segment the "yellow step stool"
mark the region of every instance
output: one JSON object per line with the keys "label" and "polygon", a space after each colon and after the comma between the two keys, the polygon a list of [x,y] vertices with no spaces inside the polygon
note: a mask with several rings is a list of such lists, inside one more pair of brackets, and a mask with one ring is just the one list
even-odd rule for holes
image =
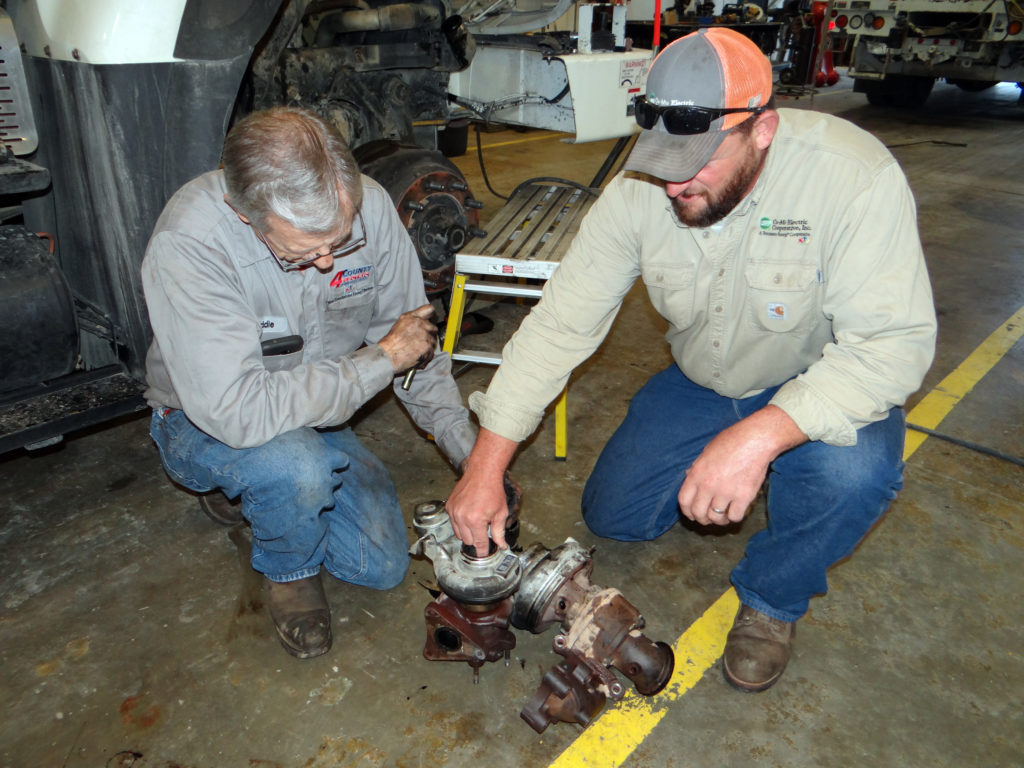
{"label": "yellow step stool", "polygon": [[[551,277],[576,233],[584,216],[598,196],[599,190],[554,179],[532,179],[518,186],[502,209],[488,225],[488,233],[469,251],[456,254],[455,273],[443,347],[455,361],[495,365],[502,363],[500,353],[457,348],[469,292],[532,299],[540,299],[544,281]],[[567,453],[567,389],[562,392],[555,405],[555,458],[565,460]],[[469,279],[473,275],[485,279]]]}

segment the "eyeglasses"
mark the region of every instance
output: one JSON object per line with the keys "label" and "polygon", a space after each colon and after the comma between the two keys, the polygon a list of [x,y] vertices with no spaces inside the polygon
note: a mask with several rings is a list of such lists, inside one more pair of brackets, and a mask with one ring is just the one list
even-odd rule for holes
{"label": "eyeglasses", "polygon": [[345,256],[363,247],[366,243],[365,227],[360,211],[357,211],[352,230],[347,239],[340,244],[333,246],[326,253],[316,253],[312,256],[300,261],[291,261],[281,258],[276,252],[262,232],[253,223],[253,228],[259,239],[262,241],[283,271],[292,271],[308,267],[316,261],[326,256],[337,258]]}
{"label": "eyeglasses", "polygon": [[690,135],[708,132],[712,122],[722,116],[737,113],[752,113],[758,116],[768,108],[764,106],[753,108],[710,108],[687,105],[661,106],[648,101],[645,96],[636,96],[634,103],[635,120],[642,129],[652,129],[661,117],[667,132],[674,135]]}

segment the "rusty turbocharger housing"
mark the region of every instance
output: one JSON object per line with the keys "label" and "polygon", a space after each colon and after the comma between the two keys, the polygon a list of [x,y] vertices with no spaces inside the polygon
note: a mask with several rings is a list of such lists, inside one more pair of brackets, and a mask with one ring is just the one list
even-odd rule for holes
{"label": "rusty turbocharger housing", "polygon": [[653,695],[665,687],[674,669],[674,655],[668,644],[650,641],[640,630],[644,627],[643,616],[616,590],[591,584],[592,552],[571,538],[551,551],[537,542],[518,554],[493,548],[482,558],[455,537],[442,502],[429,502],[416,506],[413,523],[419,537],[410,552],[427,556],[434,564],[436,579],[442,592],[425,610],[428,633],[423,655],[430,660],[466,660],[473,668],[475,681],[482,663],[508,657],[516,639],[509,626],[539,634],[556,625],[560,628],[552,647],[562,660],[546,674],[534,696],[519,714],[538,733],[554,722],[577,722],[585,727],[602,709],[607,699],[621,700],[626,690],[612,669],[627,677],[642,695]]}
{"label": "rusty turbocharger housing", "polygon": [[410,550],[410,554],[426,556],[434,564],[435,578],[442,593],[424,609],[428,633],[423,655],[430,660],[467,661],[474,669],[474,681],[483,662],[508,657],[516,638],[508,628],[512,607],[511,595],[519,588],[522,572],[520,560],[511,550],[500,550],[492,543],[488,553],[478,557],[474,547],[463,545],[455,536],[443,502],[432,501],[418,504],[414,511],[414,527],[419,537]]}

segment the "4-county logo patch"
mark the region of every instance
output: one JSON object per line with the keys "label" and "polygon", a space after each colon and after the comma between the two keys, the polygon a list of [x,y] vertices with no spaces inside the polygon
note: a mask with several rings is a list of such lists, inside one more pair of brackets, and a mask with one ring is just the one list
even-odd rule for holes
{"label": "4-county logo patch", "polygon": [[335,288],[346,286],[346,293],[353,285],[361,283],[367,280],[370,276],[372,271],[372,267],[368,265],[356,268],[342,270],[336,273],[330,283],[330,287]]}
{"label": "4-county logo patch", "polygon": [[340,301],[344,302],[349,299],[363,295],[373,290],[374,284],[372,264],[338,271],[332,278],[329,285],[331,289],[328,293],[327,303],[330,305]]}

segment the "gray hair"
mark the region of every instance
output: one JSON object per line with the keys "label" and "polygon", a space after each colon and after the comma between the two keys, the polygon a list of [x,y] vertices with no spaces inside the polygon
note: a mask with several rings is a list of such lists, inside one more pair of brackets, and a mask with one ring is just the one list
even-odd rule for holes
{"label": "gray hair", "polygon": [[247,115],[229,131],[222,152],[222,161],[229,200],[236,209],[260,228],[265,227],[267,214],[274,214],[304,233],[321,234],[336,230],[344,221],[349,203],[348,215],[353,215],[362,202],[362,183],[358,167],[347,144],[336,128],[312,111],[289,107],[276,107]]}

